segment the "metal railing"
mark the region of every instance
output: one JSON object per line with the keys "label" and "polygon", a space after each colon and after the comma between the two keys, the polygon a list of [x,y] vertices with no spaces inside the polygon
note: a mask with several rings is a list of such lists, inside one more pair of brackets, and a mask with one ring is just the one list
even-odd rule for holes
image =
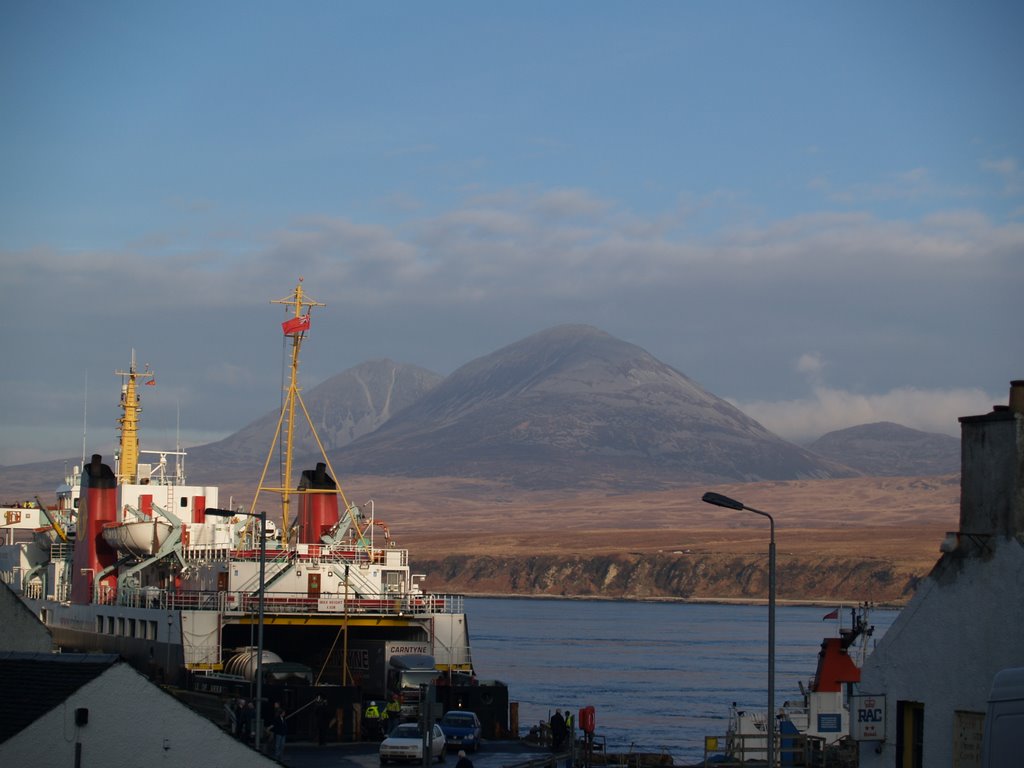
{"label": "metal railing", "polygon": [[[264,600],[264,612],[279,614],[339,614],[401,616],[443,613],[457,614],[464,612],[464,597],[460,595],[427,594],[409,597],[401,597],[385,594],[357,598],[328,594],[312,597],[305,593],[268,592]],[[189,590],[174,591],[150,587],[136,588],[119,588],[116,603],[121,606],[140,608],[157,608],[165,610],[205,610],[240,614],[253,613],[258,610],[259,595],[248,592],[224,592]]]}
{"label": "metal railing", "polygon": [[[705,736],[703,765],[718,768],[728,768],[732,766],[743,766],[749,761],[765,761],[767,754],[764,734],[737,734],[733,733],[725,737]],[[775,747],[776,763],[781,765],[804,766],[808,768],[822,768],[826,766],[824,755],[824,739],[803,734],[779,734]]]}

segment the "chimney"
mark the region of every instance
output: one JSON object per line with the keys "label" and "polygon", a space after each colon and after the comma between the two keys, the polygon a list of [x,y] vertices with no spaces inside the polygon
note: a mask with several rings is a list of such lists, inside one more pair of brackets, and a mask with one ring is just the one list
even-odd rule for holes
{"label": "chimney", "polygon": [[1010,382],[1009,406],[997,406],[987,415],[961,417],[961,477],[960,532],[964,534],[1007,537],[1024,536],[1024,379]]}

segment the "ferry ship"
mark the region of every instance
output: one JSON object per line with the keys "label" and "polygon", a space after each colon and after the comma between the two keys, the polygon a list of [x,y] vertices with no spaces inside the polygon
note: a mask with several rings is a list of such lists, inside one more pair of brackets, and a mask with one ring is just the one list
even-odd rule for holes
{"label": "ferry ship", "polygon": [[[148,366],[139,371],[134,358],[121,376],[120,446],[112,467],[98,454],[66,474],[54,504],[24,503],[0,508],[0,576],[49,629],[57,646],[64,650],[118,653],[151,678],[179,688],[251,695],[254,669],[262,668],[267,691],[278,685],[289,709],[330,700],[339,707],[343,698],[357,711],[361,699],[390,694],[378,673],[382,655],[405,643],[434,658],[438,684],[467,708],[474,706],[496,734],[507,729],[507,694],[500,683],[481,687],[474,672],[462,595],[424,593],[421,575],[412,573],[408,551],[395,546],[386,525],[376,518],[373,502],[350,504],[317,437],[322,458],[293,481],[292,448],[298,413],[316,436],[297,383],[300,350],[310,328],[312,309],[326,306],[305,297],[301,279],[290,297],[270,302],[287,306],[282,331],[290,346],[289,382],[275,435],[250,509],[224,510],[216,486],[187,484],[183,451],[141,451],[138,443],[142,392],[155,378]],[[282,478],[274,488],[267,484],[268,468],[280,442],[284,445]],[[280,498],[279,527],[258,507],[265,492]]]}

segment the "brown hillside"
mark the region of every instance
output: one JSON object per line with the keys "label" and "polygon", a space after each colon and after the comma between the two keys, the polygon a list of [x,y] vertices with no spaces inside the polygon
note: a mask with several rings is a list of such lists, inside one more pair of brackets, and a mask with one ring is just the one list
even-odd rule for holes
{"label": "brown hillside", "polygon": [[794,600],[904,602],[935,562],[944,533],[958,526],[959,478],[954,476],[918,478],[854,478],[684,487],[671,491],[625,494],[532,492],[517,493],[494,484],[459,479],[353,478],[344,485],[350,504],[374,500],[377,519],[387,523],[397,545],[409,549],[415,572],[427,573],[425,589],[435,592],[659,598],[756,600],[766,597],[768,524],[761,516],[713,507],[699,501],[704,490],[716,490],[774,515],[776,524],[779,599]]}

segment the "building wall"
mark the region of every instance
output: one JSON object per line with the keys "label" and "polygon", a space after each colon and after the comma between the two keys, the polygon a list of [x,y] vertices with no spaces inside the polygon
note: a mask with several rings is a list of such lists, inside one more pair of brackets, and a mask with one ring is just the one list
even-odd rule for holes
{"label": "building wall", "polygon": [[[108,768],[136,766],[165,766],[169,768],[260,768],[280,765],[233,738],[216,725],[153,685],[125,663],[118,663],[105,673],[73,694],[63,703],[0,746],[0,766],[47,766],[101,765]],[[88,724],[76,727],[75,711],[79,708],[88,708]],[[81,761],[76,761],[76,745],[81,745]]]}
{"label": "building wall", "polygon": [[6,584],[0,582],[0,651],[34,652],[49,653],[53,648],[53,642],[49,632],[32,612]]}
{"label": "building wall", "polygon": [[953,766],[954,712],[961,711],[984,713],[994,674],[1005,667],[1024,666],[1024,547],[1016,538],[991,541],[994,551],[989,559],[946,556],[886,633],[864,665],[857,693],[886,695],[886,742],[864,742],[861,746],[861,767],[896,766],[897,702],[902,700],[924,703],[924,766]]}
{"label": "building wall", "polygon": [[1024,666],[1024,381],[1011,382],[1010,406],[997,407],[989,414],[962,418],[962,462],[959,530],[941,543],[942,557],[864,665],[857,693],[884,698],[886,715],[885,741],[860,743],[860,765],[864,768],[901,766],[898,744],[899,701],[912,702],[923,709],[922,763],[929,768],[965,768],[980,764],[980,733],[977,726],[982,722],[994,675],[1003,668]]}

